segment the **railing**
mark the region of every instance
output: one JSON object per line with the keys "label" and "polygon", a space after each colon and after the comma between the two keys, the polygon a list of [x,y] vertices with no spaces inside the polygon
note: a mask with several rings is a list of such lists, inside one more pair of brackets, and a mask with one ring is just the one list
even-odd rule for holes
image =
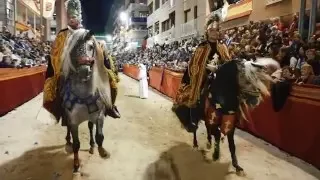
{"label": "railing", "polygon": [[128,38],[133,39],[131,38],[136,39],[142,39],[148,34],[148,30],[142,30],[136,29],[134,30],[130,30],[128,33]]}
{"label": "railing", "polygon": [[169,41],[173,39],[174,39],[174,35],[175,33],[174,28],[172,28],[166,31],[161,33],[160,41],[163,43],[164,42],[167,40]]}
{"label": "railing", "polygon": [[131,22],[139,22],[146,23],[147,22],[147,18],[145,17],[131,17]]}
{"label": "railing", "polygon": [[181,32],[180,36],[182,37],[192,35],[197,33],[197,19],[195,19],[190,21],[189,21],[186,23],[180,25],[180,34]]}
{"label": "railing", "polygon": [[170,29],[155,36],[151,37],[147,39],[147,46],[150,47],[154,45],[155,43],[162,44],[167,40],[169,42],[170,42],[181,39],[188,36],[196,35],[198,32],[198,23],[197,18],[186,23],[179,25],[175,28],[174,27]]}

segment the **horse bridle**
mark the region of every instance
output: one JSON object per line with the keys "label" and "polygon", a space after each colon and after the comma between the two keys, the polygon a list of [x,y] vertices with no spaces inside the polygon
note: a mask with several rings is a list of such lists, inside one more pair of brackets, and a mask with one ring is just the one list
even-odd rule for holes
{"label": "horse bridle", "polygon": [[79,65],[88,65],[92,66],[94,63],[95,58],[94,58],[95,56],[96,44],[97,43],[93,42],[93,52],[91,57],[85,56],[87,57],[81,57],[80,61],[79,59],[78,61]]}

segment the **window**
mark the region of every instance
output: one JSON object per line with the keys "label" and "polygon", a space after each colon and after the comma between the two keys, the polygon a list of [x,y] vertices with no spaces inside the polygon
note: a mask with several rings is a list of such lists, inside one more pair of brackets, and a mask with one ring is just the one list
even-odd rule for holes
{"label": "window", "polygon": [[139,3],[143,4],[147,4],[147,0],[139,0]]}
{"label": "window", "polygon": [[175,4],[175,0],[170,0],[170,7],[173,7]]}
{"label": "window", "polygon": [[10,19],[14,18],[13,17],[13,11],[11,9],[7,9],[7,17]]}
{"label": "window", "polygon": [[139,11],[139,17],[148,17],[149,13],[148,11]]}
{"label": "window", "polygon": [[198,11],[197,6],[194,6],[194,19],[197,19],[198,15]]}
{"label": "window", "polygon": [[223,4],[224,6],[224,1],[222,0],[209,0],[209,5],[211,13],[212,11],[216,11],[218,9],[222,8]]}
{"label": "window", "polygon": [[148,36],[151,37],[153,36],[153,26],[149,26],[151,27],[148,27]]}
{"label": "window", "polygon": [[152,14],[153,12],[153,2],[152,2],[148,5],[149,13]]}
{"label": "window", "polygon": [[162,4],[166,3],[167,2],[169,1],[167,0],[162,0]]}
{"label": "window", "polygon": [[190,13],[191,10],[189,9],[187,10],[185,10],[184,13],[184,23],[188,22],[189,18],[188,17]]}
{"label": "window", "polygon": [[157,35],[158,35],[160,31],[159,26],[159,22],[160,21],[156,22],[154,26],[155,26],[154,34]]}
{"label": "window", "polygon": [[162,22],[162,32],[164,32],[170,29],[170,26],[169,19],[168,19]]}
{"label": "window", "polygon": [[175,25],[175,11],[173,11],[173,12],[169,14],[170,26],[171,27]]}
{"label": "window", "polygon": [[159,9],[160,7],[160,0],[155,0],[155,10]]}

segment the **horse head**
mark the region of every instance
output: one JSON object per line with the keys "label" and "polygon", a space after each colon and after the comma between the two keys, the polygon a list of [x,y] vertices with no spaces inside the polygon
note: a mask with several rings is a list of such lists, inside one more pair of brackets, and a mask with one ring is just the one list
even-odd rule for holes
{"label": "horse head", "polygon": [[62,55],[63,65],[63,74],[67,77],[69,74],[70,70],[75,74],[82,77],[90,75],[90,73],[92,68],[91,68],[94,62],[97,49],[96,42],[94,39],[93,34],[91,31],[84,29],[79,29],[74,31],[72,35],[69,37],[67,41]]}
{"label": "horse head", "polygon": [[[271,58],[258,58],[255,62],[251,61],[248,61],[244,62],[243,70],[240,71],[240,82],[240,87],[245,91],[243,92],[248,92],[249,94],[254,96],[261,100],[263,95],[264,96],[268,96],[270,95],[269,90],[269,85],[272,80],[271,74],[275,71],[280,68],[280,67],[279,63]],[[256,101],[255,105],[259,104],[260,101]]]}

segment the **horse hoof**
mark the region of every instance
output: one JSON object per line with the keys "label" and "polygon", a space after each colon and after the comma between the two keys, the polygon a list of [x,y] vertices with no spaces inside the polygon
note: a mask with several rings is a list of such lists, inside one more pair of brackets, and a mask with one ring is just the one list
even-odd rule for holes
{"label": "horse hoof", "polygon": [[110,153],[107,151],[102,147],[98,147],[98,150],[100,157],[105,158],[105,159],[110,158]]}
{"label": "horse hoof", "polygon": [[212,159],[210,157],[210,151],[206,150],[204,150],[202,151],[204,160],[206,163],[212,163]]}
{"label": "horse hoof", "polygon": [[244,177],[246,175],[244,171],[245,170],[237,170],[236,172],[237,176]]}
{"label": "horse hoof", "polygon": [[214,151],[213,156],[213,161],[218,161],[220,157],[220,153],[216,151]]}
{"label": "horse hoof", "polygon": [[193,151],[199,151],[199,147],[198,146],[194,146],[193,149]]}
{"label": "horse hoof", "polygon": [[90,147],[89,152],[90,154],[94,154],[94,147]]}
{"label": "horse hoof", "polygon": [[73,173],[76,174],[76,173],[80,173],[80,165],[74,165]]}
{"label": "horse hoof", "polygon": [[72,143],[67,143],[65,146],[65,151],[70,154],[74,152],[73,151]]}
{"label": "horse hoof", "polygon": [[74,164],[73,173],[79,173],[80,171],[80,160],[74,160]]}

